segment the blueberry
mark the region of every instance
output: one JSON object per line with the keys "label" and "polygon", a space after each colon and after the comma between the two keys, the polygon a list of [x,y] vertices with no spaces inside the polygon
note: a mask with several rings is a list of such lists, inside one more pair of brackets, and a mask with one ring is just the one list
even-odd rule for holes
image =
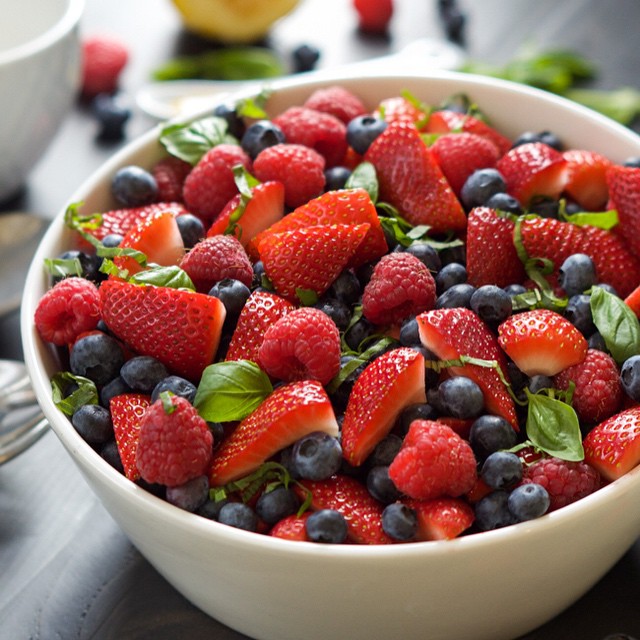
{"label": "blueberry", "polygon": [[514,283],[504,287],[505,292],[512,298],[516,296],[527,292],[527,288],[520,284]]}
{"label": "blueberry", "polygon": [[119,246],[122,242],[124,238],[121,234],[115,233],[111,233],[106,236],[102,239],[102,243],[104,247],[111,248],[115,248]]}
{"label": "blueberry", "polygon": [[199,508],[207,501],[209,493],[209,481],[207,475],[202,475],[189,480],[181,485],[175,486],[167,487],[166,492],[166,501],[177,507],[190,512],[194,512]]}
{"label": "blueberry", "polygon": [[399,340],[402,346],[408,346],[421,345],[421,342],[419,332],[419,326],[415,316],[404,321],[400,327]]}
{"label": "blueberry", "polygon": [[516,519],[509,509],[508,504],[509,492],[502,490],[497,490],[482,498],[475,506],[475,525],[482,531],[488,531],[504,527],[516,523]]}
{"label": "blueberry", "polygon": [[111,439],[103,445],[100,451],[100,454],[103,459],[115,469],[124,475],[124,469],[117,444],[115,439]]}
{"label": "blueberry", "polygon": [[99,405],[93,404],[88,404],[79,407],[73,414],[71,418],[71,423],[78,433],[82,436],[84,440],[90,444],[103,444],[110,440],[114,437],[113,426],[109,410]]}
{"label": "blueberry", "polygon": [[441,260],[443,266],[455,262],[466,266],[466,248],[464,243],[455,243],[455,244],[447,246],[441,249],[439,253]]}
{"label": "blueberry", "polygon": [[571,255],[566,258],[560,267],[559,272],[559,283],[569,297],[580,294],[591,288],[596,282],[596,275],[595,266],[592,259],[588,255],[581,253],[577,253]]}
{"label": "blueberry", "polygon": [[253,265],[253,277],[251,286],[252,290],[262,286],[263,277],[266,277],[266,273],[264,269],[264,265],[261,260],[257,260]]}
{"label": "blueberry", "polygon": [[398,419],[398,431],[401,436],[405,435],[408,431],[411,424],[414,420],[435,420],[438,416],[438,412],[432,404],[426,403],[416,403],[408,406],[403,409]]}
{"label": "blueberry", "polygon": [[[61,260],[77,260],[80,267],[80,273],[76,274],[86,279],[96,282],[104,279],[104,275],[99,270],[102,259],[94,254],[90,254],[77,250],[70,250],[64,252],[57,257]],[[63,278],[57,276],[53,278],[53,285]]]}
{"label": "blueberry", "polygon": [[161,392],[167,391],[172,393],[177,396],[182,397],[186,399],[193,404],[197,389],[193,383],[186,379],[176,375],[168,375],[159,381],[152,390],[151,395],[151,401],[154,402],[159,398]]}
{"label": "blueberry", "polygon": [[417,530],[418,523],[416,511],[404,504],[399,502],[395,502],[385,507],[382,514],[382,527],[386,534],[397,540],[408,541],[415,537]]}
{"label": "blueberry", "polygon": [[225,436],[225,430],[224,423],[218,422],[207,421],[207,425],[214,438],[214,448],[216,447],[221,443]]}
{"label": "blueberry", "polygon": [[405,250],[406,252],[411,254],[418,258],[431,272],[438,272],[442,266],[439,255],[436,249],[428,243],[421,241],[413,241]]}
{"label": "blueberry", "polygon": [[527,131],[518,136],[514,142],[512,147],[516,147],[524,144],[537,142],[545,144],[559,151],[563,151],[563,144],[557,135],[552,132],[547,130],[537,132],[533,131]]}
{"label": "blueberry", "polygon": [[465,308],[470,308],[470,304],[471,298],[476,289],[475,287],[467,283],[457,284],[450,287],[441,294],[436,298],[435,309],[462,307]]}
{"label": "blueberry", "polygon": [[350,270],[344,270],[339,274],[330,287],[329,294],[348,305],[354,304],[359,301],[362,292],[362,288],[358,279],[354,272]]}
{"label": "blueberry", "polygon": [[620,372],[620,377],[623,388],[626,394],[633,400],[637,402],[640,401],[640,355],[634,355],[625,360],[622,364]]}
{"label": "blueberry", "polygon": [[484,408],[484,396],[482,391],[478,385],[472,380],[464,376],[454,376],[443,381],[438,387],[438,393],[440,405],[446,414],[454,417],[463,419],[474,418],[480,415]]}
{"label": "blueberry", "polygon": [[351,175],[351,170],[346,167],[340,166],[335,166],[325,170],[325,184],[324,191],[330,191],[343,189]]}
{"label": "blueberry", "polygon": [[605,353],[609,353],[609,350],[603,337],[601,333],[596,331],[589,336],[587,341],[589,349],[595,349],[601,351]]}
{"label": "blueberry", "polygon": [[70,368],[72,373],[89,378],[100,388],[118,376],[121,368],[124,363],[124,355],[121,345],[113,338],[103,333],[92,333],[77,340],[70,350]]}
{"label": "blueberry", "polygon": [[330,509],[322,509],[310,514],[305,524],[305,529],[308,536],[314,542],[338,544],[342,543],[346,540],[347,534],[347,523],[343,515],[337,511]]}
{"label": "blueberry", "polygon": [[455,285],[463,284],[467,283],[468,274],[466,268],[463,264],[456,262],[451,262],[440,269],[435,275],[436,289],[438,295],[440,295]]}
{"label": "blueberry", "polygon": [[372,496],[383,504],[389,504],[397,501],[400,497],[400,493],[389,476],[389,466],[379,465],[371,468],[367,475],[366,482],[367,489]]}
{"label": "blueberry", "polygon": [[480,476],[485,483],[492,489],[507,489],[516,485],[522,478],[523,467],[521,459],[515,454],[507,451],[497,451],[487,456],[482,465],[480,472]]}
{"label": "blueberry", "polygon": [[218,521],[223,524],[248,531],[256,532],[258,525],[258,517],[254,510],[246,504],[237,502],[229,502],[220,509],[218,516]]}
{"label": "blueberry", "polygon": [[275,124],[269,120],[260,120],[248,126],[241,139],[240,143],[243,150],[249,155],[251,159],[255,159],[260,152],[269,147],[285,142],[285,136],[282,130]]}
{"label": "blueberry", "polygon": [[208,519],[217,521],[219,517],[220,510],[228,503],[227,499],[216,500],[208,499],[196,510],[197,514]]}
{"label": "blueberry", "polygon": [[499,416],[489,414],[485,414],[478,417],[472,424],[469,434],[469,442],[477,458],[483,460],[491,454],[502,449],[509,449],[515,446],[517,440],[516,433],[510,423],[505,419]]}
{"label": "blueberry", "polygon": [[238,317],[251,293],[250,288],[240,281],[232,278],[225,278],[214,285],[209,291],[209,295],[220,299],[226,309],[227,318],[234,319]]}
{"label": "blueberry", "polygon": [[388,434],[377,444],[372,452],[367,459],[367,464],[371,466],[389,466],[397,454],[402,444],[402,440],[398,435],[392,434]]}
{"label": "blueberry", "polygon": [[91,105],[92,111],[99,125],[97,139],[102,142],[117,142],[123,140],[125,136],[125,126],[131,116],[131,110],[127,107],[117,98],[109,94],[104,93],[96,96]]}
{"label": "blueberry", "polygon": [[346,343],[351,350],[358,352],[363,341],[374,333],[374,327],[366,318],[362,317],[349,328],[349,330],[345,333],[344,338]]}
{"label": "blueberry", "polygon": [[197,216],[189,213],[176,216],[176,223],[185,247],[187,249],[193,248],[199,241],[205,237],[206,231],[204,224]]}
{"label": "blueberry", "polygon": [[270,491],[266,491],[261,494],[256,503],[256,511],[259,518],[269,525],[273,525],[282,519],[288,516],[296,513],[300,505],[299,499],[294,491],[290,488],[280,486]]}
{"label": "blueberry", "polygon": [[244,121],[237,111],[233,104],[221,103],[214,108],[212,114],[217,117],[225,121],[228,133],[237,139],[241,139],[246,129]]}
{"label": "blueberry", "polygon": [[110,400],[115,396],[130,392],[131,389],[122,378],[119,374],[118,376],[103,386],[100,392],[100,402],[103,407],[110,408]]}
{"label": "blueberry", "polygon": [[630,167],[640,167],[640,156],[633,156],[628,158],[623,162],[623,166]]}
{"label": "blueberry", "polygon": [[332,319],[340,331],[344,331],[348,326],[351,319],[351,312],[349,306],[343,302],[335,298],[328,298],[324,297],[314,305],[314,306],[322,311]]}
{"label": "blueberry", "polygon": [[475,170],[467,179],[462,187],[460,197],[465,208],[469,210],[474,207],[484,205],[488,199],[497,193],[506,192],[506,183],[504,178],[497,169],[491,168]]}
{"label": "blueberry", "polygon": [[556,219],[559,217],[560,205],[559,201],[546,197],[534,197],[529,206],[529,212],[544,218],[552,218]]}
{"label": "blueberry", "polygon": [[551,377],[541,374],[537,374],[530,377],[528,382],[527,387],[532,394],[535,394],[544,389],[550,389],[554,387],[553,379]]}
{"label": "blueberry", "polygon": [[550,505],[550,498],[548,492],[543,486],[536,483],[527,483],[517,487],[509,494],[508,503],[508,508],[517,520],[521,522],[531,520],[539,517],[546,513]]}
{"label": "blueberry", "polygon": [[578,294],[570,297],[564,311],[564,316],[586,337],[591,336],[596,330],[593,318],[590,301],[590,295],[584,294]]}
{"label": "blueberry", "polygon": [[523,208],[520,202],[514,197],[504,192],[500,192],[493,195],[485,201],[485,206],[493,209],[515,214],[519,215],[523,213]]}
{"label": "blueberry", "polygon": [[157,384],[167,377],[169,373],[165,365],[155,358],[148,356],[135,356],[126,361],[120,370],[120,375],[127,385],[133,390],[142,393],[149,394],[153,391]]}
{"label": "blueberry", "polygon": [[156,201],[158,194],[158,186],[155,179],[151,173],[138,166],[130,165],[122,168],[117,171],[114,176],[111,183],[111,191],[116,200],[124,207],[134,207],[146,205]]}
{"label": "blueberry", "polygon": [[321,54],[320,50],[315,46],[308,44],[301,44],[294,48],[292,52],[293,68],[295,73],[307,72],[313,70],[316,66],[320,58]]}
{"label": "blueberry", "polygon": [[336,438],[326,433],[317,431],[311,433],[294,443],[292,454],[293,465],[301,477],[311,480],[323,480],[334,474],[339,470],[342,458],[342,447]]}
{"label": "blueberry", "polygon": [[477,288],[472,295],[470,299],[470,305],[472,310],[484,321],[492,327],[495,327],[509,317],[512,312],[512,300],[508,293],[501,288],[494,285],[484,285]]}
{"label": "blueberry", "polygon": [[363,155],[372,143],[387,127],[387,122],[381,118],[368,114],[354,117],[347,125],[346,136],[348,144],[359,154]]}

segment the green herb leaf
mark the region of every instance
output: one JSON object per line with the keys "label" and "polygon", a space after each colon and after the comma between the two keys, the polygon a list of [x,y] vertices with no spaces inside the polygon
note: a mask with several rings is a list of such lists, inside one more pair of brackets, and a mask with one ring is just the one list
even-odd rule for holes
{"label": "green herb leaf", "polygon": [[610,210],[602,212],[579,212],[572,214],[565,214],[560,218],[577,226],[590,226],[600,228],[605,230],[609,230],[615,227],[619,221],[617,210]]}
{"label": "green herb leaf", "polygon": [[373,203],[377,202],[379,191],[379,187],[375,167],[370,162],[362,162],[353,170],[346,183],[344,188],[361,188],[367,191]]}
{"label": "green herb leaf", "polygon": [[269,118],[265,108],[272,91],[264,87],[257,96],[240,99],[236,105],[236,111],[239,116],[252,119],[264,119]]}
{"label": "green herb leaf", "polygon": [[191,279],[185,271],[176,265],[166,266],[153,265],[152,267],[134,274],[129,278],[129,282],[142,285],[142,284],[179,289],[187,289],[193,291],[197,290]]}
{"label": "green herb leaf", "polygon": [[[56,406],[64,413],[70,416],[80,407],[86,404],[98,404],[98,393],[95,383],[89,379],[85,377],[75,375],[69,372],[58,372],[51,378],[52,394],[52,398]],[[67,391],[74,384],[79,386],[67,396]]]}
{"label": "green herb leaf", "polygon": [[240,195],[240,201],[237,207],[230,213],[228,225],[224,232],[225,235],[234,234],[238,229],[238,240],[242,235],[242,230],[239,226],[238,223],[245,211],[247,206],[253,197],[253,188],[261,183],[253,175],[249,173],[243,165],[239,164],[232,168],[235,182]]}
{"label": "green herb leaf", "polygon": [[590,303],[594,324],[602,336],[609,351],[616,362],[620,364],[631,356],[640,352],[640,322],[635,314],[624,301],[617,296],[610,293],[601,287],[595,286],[591,289]]}
{"label": "green herb leaf", "polygon": [[565,91],[564,96],[598,112],[624,125],[630,125],[640,114],[640,91],[632,87],[622,87],[612,91],[581,88],[572,88]]}
{"label": "green herb leaf", "polygon": [[316,304],[319,299],[318,294],[314,291],[310,289],[296,288],[296,294],[300,302],[304,306],[312,306]]}
{"label": "green herb leaf", "polygon": [[215,363],[205,368],[195,396],[194,405],[200,414],[206,421],[215,422],[225,422],[241,420],[255,410],[273,390],[269,377],[255,363],[244,360]]}
{"label": "green herb leaf", "polygon": [[176,406],[173,403],[171,398],[175,395],[170,391],[167,390],[160,393],[159,396],[160,400],[161,400],[164,412],[168,415],[172,414],[176,410]]}
{"label": "green herb leaf", "polygon": [[82,266],[78,258],[66,259],[53,259],[45,258],[44,261],[46,270],[55,278],[63,278],[71,276],[82,276]]}
{"label": "green herb leaf", "polygon": [[219,144],[238,141],[227,133],[228,126],[225,120],[216,116],[210,116],[190,123],[169,125],[162,130],[160,136],[160,142],[170,155],[177,157],[191,164],[195,165],[207,151]]}

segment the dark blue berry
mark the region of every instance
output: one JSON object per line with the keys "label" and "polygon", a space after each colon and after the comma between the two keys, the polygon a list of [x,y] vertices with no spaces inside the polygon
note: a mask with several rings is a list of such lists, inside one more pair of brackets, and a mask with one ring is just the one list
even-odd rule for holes
{"label": "dark blue berry", "polygon": [[470,307],[482,320],[492,327],[495,327],[509,317],[512,312],[512,300],[508,293],[501,288],[494,285],[487,284],[479,287],[475,290],[470,299]]}
{"label": "dark blue berry", "polygon": [[436,288],[437,294],[440,295],[453,286],[467,283],[468,274],[466,268],[463,264],[456,262],[451,262],[441,268],[435,276]]}
{"label": "dark blue berry", "polygon": [[367,475],[366,481],[366,485],[369,492],[373,497],[384,504],[389,504],[397,501],[400,497],[400,493],[389,476],[388,466],[379,465],[371,468]]}
{"label": "dark blue berry", "polygon": [[226,278],[214,284],[209,293],[210,296],[220,299],[226,310],[227,318],[234,319],[238,317],[251,293],[250,288],[240,281],[235,279]]}
{"label": "dark blue berry", "polygon": [[523,133],[517,137],[513,144],[513,148],[524,144],[537,142],[545,144],[559,151],[563,151],[563,144],[557,135],[552,132],[547,130],[537,132],[533,131],[528,131]]}
{"label": "dark blue berry", "polygon": [[151,173],[138,166],[130,165],[122,168],[117,171],[114,176],[111,183],[111,190],[114,197],[122,206],[129,207],[134,207],[141,206],[155,202],[158,196],[158,186],[155,179]]}
{"label": "dark blue berry", "polygon": [[475,523],[478,529],[485,531],[493,530],[517,523],[516,519],[509,509],[508,504],[509,492],[504,490],[497,490],[482,498],[475,506]]}
{"label": "dark blue berry", "polygon": [[546,513],[550,505],[550,498],[548,492],[543,486],[536,483],[529,483],[516,487],[510,494],[508,500],[508,508],[517,520],[521,522],[531,520],[540,517]]}
{"label": "dark blue berry", "polygon": [[552,218],[556,219],[559,217],[560,205],[559,201],[545,197],[536,197],[529,203],[529,212],[544,218]]}
{"label": "dark blue berry", "polygon": [[362,289],[360,282],[354,272],[350,270],[344,270],[337,277],[332,284],[329,290],[329,294],[348,305],[352,305],[359,301],[361,295]]}
{"label": "dark blue berry", "polygon": [[516,198],[504,192],[500,192],[493,195],[485,201],[485,206],[489,207],[489,208],[519,215],[524,212],[522,205]]}
{"label": "dark blue berry", "polygon": [[228,503],[228,499],[217,500],[207,499],[196,511],[199,515],[208,519],[217,521],[219,516],[220,510]]}
{"label": "dark blue berry", "polygon": [[421,241],[415,241],[405,249],[406,252],[411,254],[418,258],[431,272],[436,273],[441,269],[442,265],[439,254],[436,249],[428,243]]}
{"label": "dark blue berry", "polygon": [[489,414],[485,414],[478,417],[472,425],[469,434],[469,442],[477,458],[483,460],[491,454],[503,449],[509,449],[516,445],[517,438],[516,433],[510,423],[505,419],[499,416]]}
{"label": "dark blue berry", "polygon": [[371,466],[386,466],[390,465],[400,449],[402,442],[402,438],[394,434],[389,434],[377,444],[372,452],[367,459],[367,464]]}
{"label": "dark blue berry", "polygon": [[216,447],[221,443],[225,436],[225,430],[224,423],[218,422],[207,421],[207,425],[214,438],[214,448]]}
{"label": "dark blue berry", "polygon": [[484,409],[484,396],[482,391],[478,385],[472,380],[464,376],[454,376],[443,381],[438,387],[439,404],[447,415],[463,419],[474,418],[480,415]]}
{"label": "dark blue berry", "polygon": [[363,155],[368,149],[371,144],[387,127],[387,122],[381,118],[369,114],[366,114],[353,118],[347,125],[346,135],[348,144],[359,154]]}
{"label": "dark blue berry", "polygon": [[530,377],[528,382],[527,387],[532,394],[535,394],[544,389],[550,389],[554,387],[553,379],[551,377],[541,374],[537,374]]}
{"label": "dark blue berry", "polygon": [[504,291],[512,298],[527,292],[527,288],[520,284],[514,283],[504,287]]}
{"label": "dark blue berry", "polygon": [[564,316],[587,338],[596,331],[592,313],[590,301],[591,301],[590,295],[586,294],[578,294],[570,297],[564,312]]}
{"label": "dark blue berry", "polygon": [[345,341],[349,348],[354,351],[359,352],[361,343],[367,338],[372,335],[374,331],[374,327],[366,318],[362,317],[350,327],[344,336]]}
{"label": "dark blue berry", "polygon": [[[80,268],[79,273],[74,274],[97,283],[104,278],[104,274],[100,273],[99,269],[102,259],[94,254],[90,254],[77,250],[68,250],[58,256],[58,260],[72,261],[76,261]],[[62,279],[59,275],[52,278],[53,285]]]}
{"label": "dark blue berry", "polygon": [[466,308],[470,308],[470,304],[471,298],[476,289],[475,287],[467,283],[453,285],[446,290],[436,298],[435,309],[463,307]]}
{"label": "dark blue berry", "polygon": [[259,518],[269,525],[273,525],[282,519],[288,516],[296,513],[300,505],[299,499],[293,489],[282,486],[280,486],[272,490],[264,492],[261,494],[256,503],[256,511]]}
{"label": "dark blue berry", "polygon": [[208,500],[209,492],[209,483],[207,475],[201,475],[177,486],[167,487],[166,494],[166,501],[177,507],[190,512],[194,512],[204,504]]}
{"label": "dark blue berry", "polygon": [[343,302],[335,298],[323,298],[314,305],[314,306],[322,311],[332,319],[340,331],[344,331],[348,326],[351,319],[351,312],[349,306]]}
{"label": "dark blue berry", "polygon": [[335,166],[325,170],[325,184],[324,191],[330,191],[343,189],[351,175],[351,170],[346,167],[340,166]]}
{"label": "dark blue berry", "polygon": [[308,44],[302,44],[295,47],[292,53],[293,67],[294,73],[299,73],[311,71],[315,68],[320,58],[321,54],[320,50],[315,46]]}
{"label": "dark blue berry", "polygon": [[158,399],[161,393],[166,391],[178,396],[186,399],[193,404],[197,389],[193,383],[186,379],[176,375],[169,375],[159,381],[152,390],[151,395],[151,401],[154,402]]}
{"label": "dark blue berry", "polygon": [[415,316],[404,321],[400,328],[399,341],[404,346],[413,346],[420,345],[421,343],[419,332],[419,326]]}
{"label": "dark blue berry", "polygon": [[126,393],[131,392],[131,389],[121,377],[119,375],[101,388],[100,392],[100,402],[103,407],[110,408],[110,400],[114,397]]}
{"label": "dark blue berry", "polygon": [[254,160],[260,152],[269,147],[285,142],[285,136],[282,130],[275,124],[269,120],[260,120],[247,127],[247,128],[241,139],[241,148]]}
{"label": "dark blue berry", "polygon": [[213,110],[213,115],[225,121],[228,133],[237,139],[241,139],[246,129],[244,121],[237,111],[235,105],[226,103],[220,103]]}
{"label": "dark blue berry", "polygon": [[405,504],[399,502],[395,502],[386,506],[383,511],[382,516],[382,527],[386,534],[397,540],[408,541],[415,537],[418,524],[416,512]]}
{"label": "dark blue berry", "polygon": [[89,378],[99,387],[103,386],[118,376],[121,368],[125,361],[122,346],[112,337],[102,333],[93,333],[76,340],[70,351],[70,368],[72,373]]}
{"label": "dark blue berry", "polygon": [[522,478],[523,467],[521,459],[514,453],[503,451],[496,451],[488,456],[484,461],[480,471],[480,475],[483,481],[492,489],[507,489],[516,485]]}
{"label": "dark blue berry", "polygon": [[464,243],[455,243],[441,249],[439,253],[441,260],[443,266],[455,262],[466,266],[466,248]]}
{"label": "dark blue berry", "polygon": [[292,462],[300,477],[312,480],[323,480],[336,473],[340,468],[342,457],[342,447],[336,438],[324,432],[313,432],[300,439],[294,444],[292,452]]}
{"label": "dark blue berry", "polygon": [[126,361],[120,370],[120,375],[128,386],[133,390],[141,393],[150,394],[158,384],[167,377],[169,373],[165,365],[155,358],[148,356],[135,356]]}
{"label": "dark blue berry", "polygon": [[79,407],[73,414],[71,418],[71,423],[84,440],[90,444],[103,444],[110,440],[114,437],[113,426],[109,410],[102,406],[95,404],[87,404]]}
{"label": "dark blue berry", "polygon": [[581,253],[576,253],[567,257],[562,264],[559,269],[558,275],[559,283],[569,297],[580,294],[591,288],[596,282],[596,275],[595,266],[592,259],[588,255]]}
{"label": "dark blue berry", "polygon": [[322,509],[310,514],[305,524],[305,529],[307,534],[311,541],[315,542],[335,544],[343,543],[346,539],[348,530],[346,521],[343,515],[337,511],[329,509]]}
{"label": "dark blue berry", "polygon": [[263,279],[266,275],[264,268],[263,262],[261,260],[257,260],[253,265],[253,277],[252,281],[251,288],[254,289],[261,287],[263,283]]}
{"label": "dark blue berry", "polygon": [[111,439],[103,445],[100,451],[100,454],[103,459],[115,469],[124,475],[124,469],[117,444],[115,439]]}
{"label": "dark blue berry", "polygon": [[188,213],[176,216],[176,223],[185,247],[187,249],[193,248],[199,241],[205,237],[206,231],[204,224],[197,216]]}
{"label": "dark blue berry", "polygon": [[490,168],[475,170],[467,179],[462,187],[460,197],[465,208],[469,210],[477,206],[485,205],[488,199],[497,193],[506,192],[506,183],[504,178],[497,169]]}
{"label": "dark blue berry", "polygon": [[596,331],[590,335],[587,340],[589,350],[590,349],[595,349],[601,351],[605,353],[609,353],[609,350],[603,337],[601,333]]}
{"label": "dark blue berry", "polygon": [[102,239],[102,243],[104,247],[111,248],[115,248],[119,246],[122,242],[124,238],[121,234],[111,233],[106,236]]}
{"label": "dark blue berry", "polygon": [[622,364],[620,374],[621,383],[626,394],[632,399],[638,403],[640,400],[640,355],[634,355],[625,360]]}
{"label": "dark blue berry", "polygon": [[640,168],[640,156],[633,156],[628,158],[623,162],[623,166],[630,167],[636,167]]}
{"label": "dark blue berry", "polygon": [[237,528],[253,532],[257,531],[258,521],[258,517],[254,510],[246,504],[237,502],[229,502],[220,509],[218,516],[218,521],[223,524]]}
{"label": "dark blue berry", "polygon": [[428,403],[415,403],[403,409],[398,419],[398,432],[400,436],[404,436],[408,431],[411,424],[414,420],[435,420],[438,416],[438,412],[432,404]]}
{"label": "dark blue berry", "polygon": [[112,95],[104,93],[96,96],[91,105],[93,113],[99,125],[97,136],[98,141],[103,142],[117,142],[123,140],[125,136],[125,126],[131,116],[131,110],[123,104],[119,99]]}

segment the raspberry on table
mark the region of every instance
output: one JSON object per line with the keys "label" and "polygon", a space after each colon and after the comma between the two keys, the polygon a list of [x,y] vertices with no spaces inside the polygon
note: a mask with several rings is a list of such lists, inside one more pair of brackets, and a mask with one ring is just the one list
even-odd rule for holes
{"label": "raspberry on table", "polygon": [[181,202],[183,197],[182,192],[185,179],[190,172],[192,168],[190,164],[183,160],[174,156],[170,156],[161,159],[153,166],[151,172],[157,184],[158,190],[158,200],[165,202]]}
{"label": "raspberry on table", "polygon": [[256,178],[262,182],[273,180],[283,183],[285,187],[285,204],[292,209],[299,206],[320,195],[324,189],[325,181],[325,159],[319,152],[300,144],[283,143],[268,147],[259,153],[253,164],[253,172]]}
{"label": "raspberry on table", "polygon": [[114,37],[103,35],[96,35],[83,40],[81,49],[82,63],[82,70],[81,89],[84,96],[90,98],[102,93],[113,93],[117,88],[119,78],[123,69],[128,62],[129,54],[127,47]]}
{"label": "raspberry on table", "polygon": [[340,120],[345,124],[357,116],[364,115],[367,111],[365,106],[361,99],[349,90],[339,85],[332,86],[318,89],[311,94],[304,104],[304,107],[332,115]]}

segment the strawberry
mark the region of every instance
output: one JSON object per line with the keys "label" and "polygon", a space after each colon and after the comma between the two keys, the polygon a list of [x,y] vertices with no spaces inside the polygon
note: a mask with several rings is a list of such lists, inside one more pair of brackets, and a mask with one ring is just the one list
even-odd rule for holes
{"label": "strawberry", "polygon": [[349,225],[338,224],[334,225],[319,225],[277,233],[272,233],[261,239],[258,249],[260,259],[263,263],[265,272],[278,294],[295,303],[299,299],[298,290],[312,291],[319,297],[325,292],[354,256],[370,228],[370,224]]}
{"label": "strawberry", "polygon": [[640,407],[636,406],[622,411],[597,425],[588,433],[583,442],[585,453],[585,462],[597,469],[605,479],[612,481],[622,476],[640,463]]}
{"label": "strawberry", "polygon": [[507,365],[505,356],[495,337],[485,323],[471,310],[464,308],[452,308],[427,311],[417,316],[421,343],[441,360],[458,360],[463,355],[495,362],[502,372],[502,377],[495,368],[466,363],[448,367],[447,371],[453,375],[464,375],[476,382],[483,391],[486,409],[490,412],[503,417],[518,431],[518,425],[514,403],[503,381],[507,376]]}
{"label": "strawberry", "polygon": [[136,463],[136,455],[141,421],[147,408],[152,403],[149,395],[134,393],[127,393],[113,397],[110,401],[110,409],[117,447],[123,466],[125,475],[129,480],[136,481],[140,476]]}
{"label": "strawberry", "polygon": [[244,247],[261,232],[282,219],[284,212],[284,184],[274,181],[257,184],[251,191],[251,198],[242,212],[239,219],[232,224],[230,218],[237,210],[241,203],[242,195],[238,194],[231,199],[216,218],[207,232],[207,237],[228,233],[236,237]]}
{"label": "strawberry", "polygon": [[310,541],[306,531],[306,522],[311,512],[307,512],[299,516],[295,514],[284,518],[274,525],[269,532],[270,536],[288,540],[306,541]]}
{"label": "strawberry", "polygon": [[255,255],[257,247],[262,239],[268,235],[315,225],[344,224],[370,224],[369,229],[357,252],[347,266],[354,268],[381,257],[389,250],[374,204],[369,195],[363,188],[330,191],[305,203],[258,235],[249,248],[250,255]]}
{"label": "strawberry", "polygon": [[466,180],[473,172],[479,169],[494,167],[501,154],[497,146],[490,138],[473,133],[465,132],[460,132],[440,135],[429,148],[454,192],[459,196]]}
{"label": "strawberry", "polygon": [[264,462],[280,451],[312,431],[321,431],[334,436],[338,436],[338,427],[331,403],[321,384],[316,381],[298,381],[276,388],[250,415],[243,419],[215,452],[209,473],[212,486],[220,486],[244,476],[254,471]]}
{"label": "strawberry", "polygon": [[567,163],[567,182],[564,190],[569,196],[588,211],[598,211],[605,208],[608,198],[608,188],[606,178],[607,169],[612,166],[612,162],[604,156],[594,151],[573,149],[562,152],[563,157]]}
{"label": "strawberry", "polygon": [[100,287],[100,305],[102,318],[112,332],[136,353],[155,357],[173,372],[195,382],[199,381],[204,368],[212,363],[217,350],[226,313],[223,303],[217,298],[185,290],[152,286],[141,286],[116,280],[107,280]]}
{"label": "strawberry", "polygon": [[376,170],[379,182],[380,198],[392,204],[407,221],[414,225],[424,224],[431,226],[433,232],[452,231],[463,231],[466,226],[466,216],[462,207],[448,183],[432,154],[424,142],[415,126],[397,121],[389,125],[373,142],[363,157],[373,164]]}
{"label": "strawberry", "polygon": [[393,14],[393,0],[352,0],[353,6],[357,14],[359,29],[364,32],[375,34],[383,34],[388,30],[388,26]]}
{"label": "strawberry", "polygon": [[537,142],[533,142],[516,146],[503,155],[495,166],[505,179],[508,193],[517,199],[525,207],[529,205],[536,196],[557,199],[567,184],[568,163],[560,152],[545,144]]}
{"label": "strawberry", "polygon": [[266,330],[282,316],[295,308],[293,304],[277,295],[267,291],[257,290],[250,295],[241,312],[229,345],[225,359],[229,361],[236,360],[248,360],[260,365],[259,351]]}
{"label": "strawberry", "polygon": [[100,35],[94,35],[83,40],[81,48],[82,73],[81,82],[81,90],[84,97],[92,98],[101,93],[112,93],[116,91],[121,73],[128,61],[129,56],[128,47],[112,36]]}
{"label": "strawberry", "polygon": [[639,285],[625,297],[624,301],[636,315],[640,318],[640,283]]}
{"label": "strawberry", "polygon": [[[326,480],[320,481],[300,480],[301,485],[307,490],[311,492],[311,508],[315,511],[323,509],[333,509],[341,513],[347,522],[348,528],[348,540],[353,543],[362,544],[390,544],[394,541],[383,531],[382,524],[383,505],[371,496],[364,484],[352,477],[344,475],[336,475]],[[306,498],[306,492],[296,489],[302,499]]]}
{"label": "strawberry", "polygon": [[416,512],[418,521],[418,528],[415,540],[425,541],[432,540],[446,540],[456,538],[473,524],[475,517],[473,509],[469,504],[461,499],[445,497],[428,500],[417,500],[405,497],[402,501]]}
{"label": "strawberry", "polygon": [[[618,210],[619,222],[616,233],[620,235],[628,245],[636,256],[640,256],[640,168],[614,165],[607,170],[606,177],[610,200],[609,207]],[[634,286],[640,282],[639,278],[633,278]]]}
{"label": "strawberry", "polygon": [[510,284],[523,282],[526,274],[513,241],[514,223],[509,217],[504,217],[497,212],[486,207],[473,208],[468,217],[466,243],[466,263],[468,282],[476,287],[488,284],[504,287]]}
{"label": "strawberry", "polygon": [[472,133],[486,137],[492,141],[497,147],[501,156],[511,148],[512,144],[510,140],[484,121],[472,115],[449,110],[439,110],[431,113],[428,121],[423,130],[429,133],[438,133],[443,134],[458,131]]}
{"label": "strawberry", "polygon": [[588,347],[587,341],[577,328],[568,320],[556,312],[548,309],[536,309],[511,315],[498,328],[498,343],[521,371],[530,376],[539,374],[553,376],[570,366],[580,364],[585,358]]}
{"label": "strawberry", "polygon": [[411,101],[402,96],[397,96],[382,100],[379,104],[376,110],[384,119],[387,123],[402,122],[415,125],[420,130],[427,120],[427,113]]}
{"label": "strawberry", "polygon": [[368,365],[356,380],[349,398],[342,426],[342,445],[344,458],[352,465],[361,465],[381,440],[388,434],[402,410],[408,405],[426,402],[424,367],[424,358],[420,352],[406,347],[402,347],[384,353]]}

